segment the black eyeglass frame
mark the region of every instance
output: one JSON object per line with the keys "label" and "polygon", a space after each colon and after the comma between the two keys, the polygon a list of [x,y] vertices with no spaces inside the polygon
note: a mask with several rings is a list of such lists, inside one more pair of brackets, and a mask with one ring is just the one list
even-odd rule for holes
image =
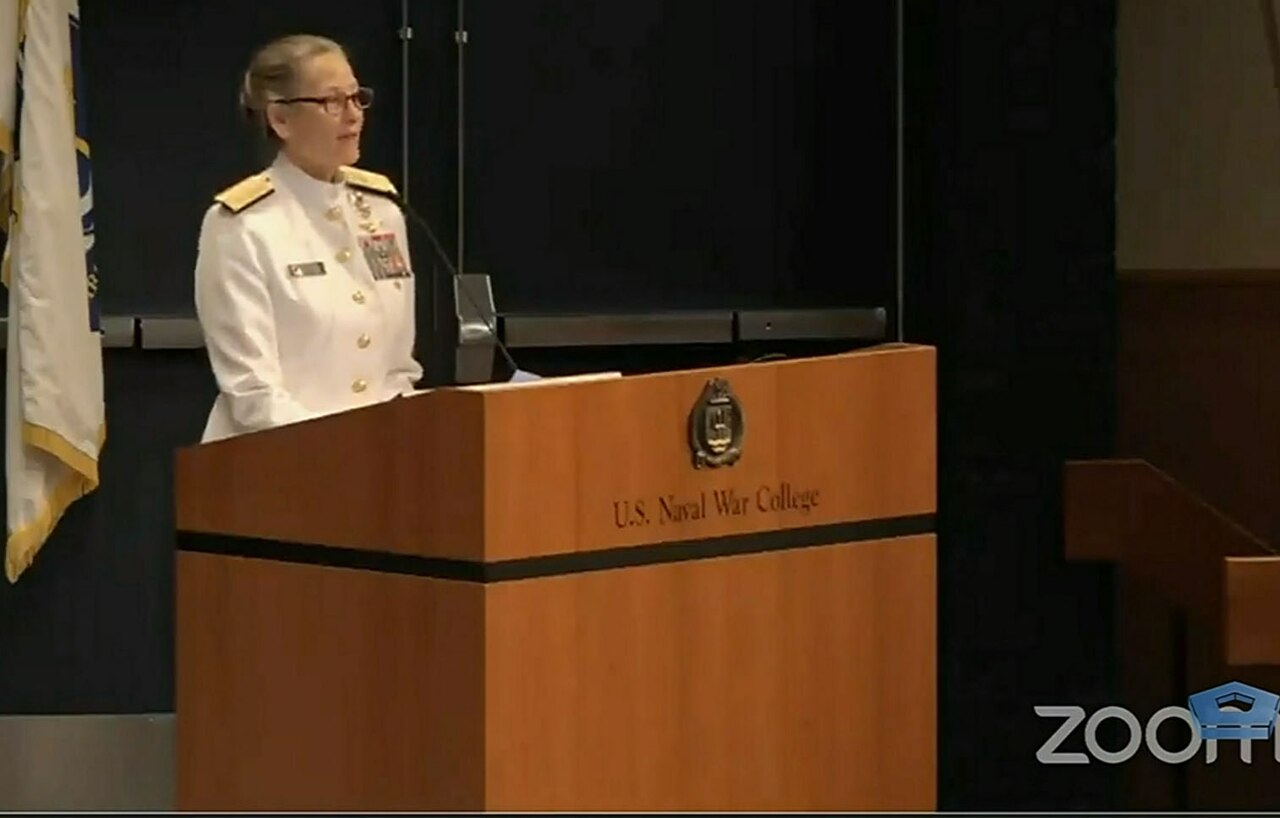
{"label": "black eyeglass frame", "polygon": [[359,110],[366,110],[372,106],[374,99],[374,92],[372,88],[366,87],[360,87],[355,92],[348,94],[334,94],[326,96],[302,96],[270,100],[271,103],[288,104],[307,102],[319,105],[327,113],[335,116],[341,114],[348,104],[354,103]]}

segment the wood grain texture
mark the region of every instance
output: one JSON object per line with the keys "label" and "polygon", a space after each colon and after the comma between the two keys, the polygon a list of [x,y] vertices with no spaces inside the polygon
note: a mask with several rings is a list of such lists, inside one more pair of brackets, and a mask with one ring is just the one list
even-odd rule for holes
{"label": "wood grain texture", "polygon": [[[934,537],[918,536],[479,584],[194,553],[178,555],[178,806],[183,809],[933,809],[936,805],[936,577]],[[923,347],[890,345],[847,355],[571,384],[491,391],[449,390],[182,451],[177,462],[178,530],[477,560],[484,562],[930,513],[936,506],[934,351]],[[742,460],[732,468],[694,470],[686,440],[688,415],[708,378],[726,375],[745,408],[748,435]],[[668,493],[706,512],[677,523],[659,516]],[[737,492],[741,513],[717,513],[716,490]],[[788,493],[807,502],[771,508],[767,498]]]}
{"label": "wood grain texture", "polygon": [[[665,373],[590,384],[571,389],[491,393],[486,402],[486,558],[499,559],[636,545],[932,512],[936,507],[935,357],[931,348],[903,347],[830,357],[734,367],[729,370]],[[694,470],[688,442],[688,416],[708,378],[725,374],[743,406],[747,428],[742,459],[730,468]],[[646,522],[619,526],[614,503],[644,504]],[[773,509],[770,504],[787,493],[815,493],[809,508]],[[722,514],[716,495],[726,503],[730,493],[741,502],[741,514]]]}
{"label": "wood grain texture", "polygon": [[935,544],[932,535],[509,583],[490,588],[487,600],[487,808],[498,810],[930,810],[936,807],[936,675]]}
{"label": "wood grain texture", "polygon": [[[295,540],[327,545],[487,561],[933,512],[936,506],[935,350],[909,345],[888,345],[845,355],[641,376],[587,383],[481,392],[451,389],[181,451],[176,461],[179,530]],[[743,404],[747,428],[743,458],[732,468],[694,470],[687,440],[688,416],[709,377],[726,376]],[[770,508],[771,498],[817,492],[807,509]],[[731,491],[742,501],[743,514],[721,515],[714,493]],[[626,523],[640,503],[648,521]]]}
{"label": "wood grain texture", "polygon": [[181,531],[216,533],[400,553],[474,559],[483,551],[483,406],[480,394],[444,390],[179,450],[175,462],[176,527]]}
{"label": "wood grain texture", "polygon": [[483,777],[483,600],[481,587],[422,578],[193,553],[178,554],[176,638],[177,808],[181,810],[250,810],[259,811],[480,809]]}
{"label": "wood grain texture", "polygon": [[[1270,554],[1280,536],[1280,509],[1273,490],[1280,478],[1280,381],[1280,272],[1274,269],[1184,270],[1120,270],[1118,452],[1130,462],[1078,464],[1068,467],[1066,502],[1067,548],[1074,558],[1113,560],[1121,564],[1118,650],[1124,670],[1123,703],[1144,719],[1160,707],[1185,704],[1187,695],[1234,679],[1280,691],[1280,665],[1280,646],[1277,634],[1280,560]],[[1140,758],[1128,766],[1128,808],[1218,810],[1272,808],[1280,801],[1280,785],[1270,743],[1255,742],[1253,765],[1241,764],[1237,746],[1223,741],[1217,761],[1207,765],[1203,754],[1179,769]]]}
{"label": "wood grain texture", "polygon": [[1223,635],[1227,665],[1280,665],[1280,558],[1272,555],[1264,557],[1232,557],[1225,560],[1225,595]]}
{"label": "wood grain texture", "polygon": [[936,634],[934,537],[923,536],[530,580],[485,586],[202,554],[179,555],[179,809],[338,810],[467,809],[514,810],[932,810],[936,804]]}
{"label": "wood grain texture", "polygon": [[1280,484],[1280,393],[1280,281],[1131,281],[1120,284],[1119,299],[1117,454],[1147,460],[1268,543],[1280,542],[1280,503],[1276,503],[1274,487]]}
{"label": "wood grain texture", "polygon": [[[1158,709],[1172,705],[1185,707],[1188,695],[1235,680],[1280,691],[1280,593],[1280,559],[1269,546],[1169,477],[1143,461],[1101,461],[1068,464],[1065,483],[1066,546],[1068,558],[1113,561],[1121,567],[1118,640],[1124,693],[1121,703],[1144,721]],[[1135,810],[1173,809],[1234,810],[1266,808],[1280,800],[1280,783],[1274,769],[1280,758],[1271,742],[1253,742],[1254,763],[1243,763],[1236,742],[1218,742],[1217,759],[1209,763],[1207,745],[1180,769],[1163,765],[1144,754],[1126,767],[1126,807]]]}
{"label": "wood grain texture", "polygon": [[1092,461],[1067,464],[1064,482],[1064,520],[1066,551],[1069,558],[1114,561],[1129,575],[1150,587],[1156,587],[1175,609],[1222,632],[1223,661],[1229,664],[1280,664],[1280,640],[1273,635],[1280,608],[1272,583],[1280,577],[1280,559],[1269,546],[1165,474],[1143,461]]}
{"label": "wood grain texture", "polygon": [[1141,284],[1164,286],[1231,286],[1260,284],[1280,286],[1280,268],[1242,267],[1222,268],[1121,268],[1117,270],[1117,277],[1124,285]]}

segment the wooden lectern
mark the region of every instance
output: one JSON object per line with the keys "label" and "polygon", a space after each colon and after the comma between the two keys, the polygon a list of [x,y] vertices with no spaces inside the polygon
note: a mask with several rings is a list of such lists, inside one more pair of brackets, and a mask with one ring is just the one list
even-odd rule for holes
{"label": "wooden lectern", "polygon": [[177,456],[177,807],[182,810],[933,810],[936,803],[935,350],[893,344],[841,355],[650,375],[452,388],[180,451]]}
{"label": "wooden lectern", "polygon": [[[1112,562],[1118,566],[1117,654],[1121,668],[1121,702],[1143,722],[1163,707],[1187,705],[1189,695],[1235,681],[1280,693],[1280,557],[1274,549],[1151,463],[1137,459],[1070,462],[1064,473],[1065,552],[1071,560]],[[1280,800],[1280,741],[1253,741],[1253,763],[1242,763],[1239,748],[1226,741],[1211,762],[1205,747],[1178,766],[1160,763],[1144,751],[1123,766],[1127,785],[1125,810],[1232,810],[1273,809]],[[1171,749],[1184,750],[1189,741],[1170,732],[1164,740]]]}

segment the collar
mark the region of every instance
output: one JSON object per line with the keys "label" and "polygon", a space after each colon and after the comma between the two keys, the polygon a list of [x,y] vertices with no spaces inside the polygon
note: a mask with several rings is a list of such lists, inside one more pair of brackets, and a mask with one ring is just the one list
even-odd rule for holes
{"label": "collar", "polygon": [[268,170],[272,179],[288,188],[302,203],[328,207],[337,202],[347,189],[341,178],[341,173],[336,181],[328,182],[317,179],[300,168],[280,152]]}

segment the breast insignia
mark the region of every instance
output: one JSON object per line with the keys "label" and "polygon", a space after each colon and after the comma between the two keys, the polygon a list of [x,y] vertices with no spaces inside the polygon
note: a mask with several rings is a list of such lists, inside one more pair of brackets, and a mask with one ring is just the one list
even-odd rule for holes
{"label": "breast insignia", "polygon": [[217,202],[233,213],[239,213],[266,197],[274,192],[274,187],[269,177],[264,173],[259,173],[248,177],[222,191],[214,197]]}
{"label": "breast insignia", "polygon": [[352,167],[342,167],[343,177],[347,183],[353,187],[388,196],[394,197],[398,195],[396,187],[388,177],[381,174]]}
{"label": "breast insignia", "polygon": [[359,241],[363,253],[375,280],[380,280],[406,278],[411,276],[407,263],[398,246],[395,233],[382,233],[369,236],[360,236]]}

